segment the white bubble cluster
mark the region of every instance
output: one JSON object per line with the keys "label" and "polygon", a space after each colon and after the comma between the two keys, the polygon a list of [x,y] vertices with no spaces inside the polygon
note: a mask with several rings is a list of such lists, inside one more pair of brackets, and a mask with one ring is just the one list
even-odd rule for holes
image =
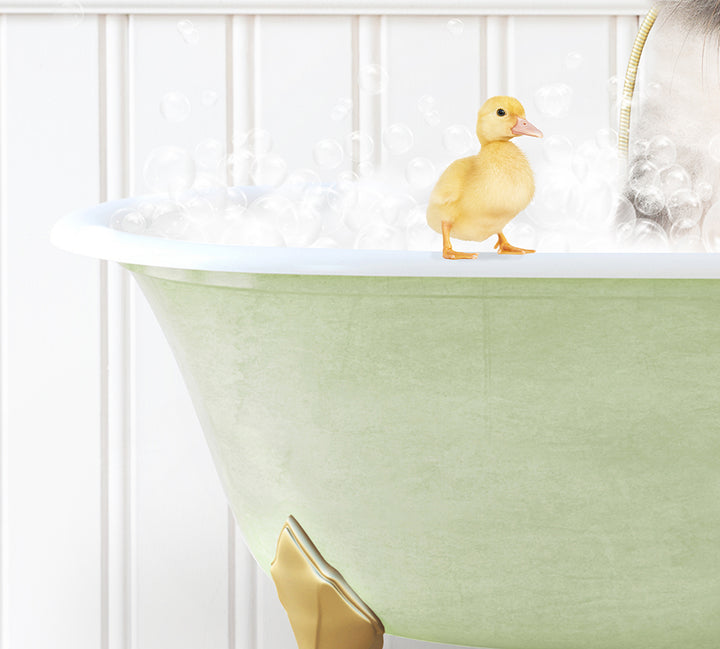
{"label": "white bubble cluster", "polygon": [[191,105],[187,96],[179,91],[170,91],[163,94],[160,105],[160,111],[162,115],[168,122],[175,123],[179,123],[184,121],[189,117],[191,110]]}
{"label": "white bubble cluster", "polygon": [[553,83],[540,87],[535,94],[535,104],[540,113],[546,117],[559,118],[564,117],[568,115],[572,104],[573,92],[572,88],[564,83]]}

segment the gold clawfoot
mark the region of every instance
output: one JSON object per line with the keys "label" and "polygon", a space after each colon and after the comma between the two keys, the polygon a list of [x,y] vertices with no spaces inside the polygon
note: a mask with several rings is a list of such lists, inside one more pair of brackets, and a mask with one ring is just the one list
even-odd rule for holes
{"label": "gold clawfoot", "polygon": [[277,544],[276,553],[271,565],[271,575],[275,583],[279,598],[288,615],[299,649],[382,649],[384,628],[381,622],[373,612],[346,583],[341,574],[326,562],[297,521],[291,516],[282,528]]}

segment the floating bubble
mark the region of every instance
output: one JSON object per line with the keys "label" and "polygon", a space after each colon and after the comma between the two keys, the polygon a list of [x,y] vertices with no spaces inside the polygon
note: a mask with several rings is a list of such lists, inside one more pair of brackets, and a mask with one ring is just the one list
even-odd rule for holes
{"label": "floating bubble", "polygon": [[282,194],[296,201],[301,200],[310,199],[314,196],[308,193],[308,190],[318,188],[321,182],[320,176],[314,171],[310,169],[300,169],[294,171],[287,176],[281,187]]}
{"label": "floating bubble", "polygon": [[192,21],[186,19],[178,22],[177,24],[177,28],[186,43],[193,45],[195,45],[199,42],[200,36],[199,32]]}
{"label": "floating bubble", "polygon": [[435,127],[439,125],[441,120],[439,111],[435,110],[431,110],[423,114],[423,118],[426,123],[431,126]]}
{"label": "floating bubble", "polygon": [[181,123],[189,117],[191,110],[191,105],[189,99],[183,93],[176,91],[165,92],[161,100],[160,107],[160,111],[162,115],[168,122],[175,123]]}
{"label": "floating bubble", "polygon": [[282,157],[273,154],[269,154],[256,158],[251,167],[251,175],[255,184],[266,186],[276,186],[282,183],[286,176],[287,172],[287,163]]}
{"label": "floating bubble", "polygon": [[215,105],[218,101],[219,95],[216,91],[208,89],[202,91],[201,96],[201,102],[203,106],[209,108]]}
{"label": "floating bubble", "polygon": [[419,188],[427,188],[433,185],[437,179],[436,170],[434,165],[429,159],[421,157],[417,157],[410,160],[407,164],[405,174],[408,182],[412,187]]}
{"label": "floating bubble", "polygon": [[385,147],[392,155],[401,155],[407,153],[412,147],[414,143],[414,136],[411,130],[407,125],[400,123],[396,123],[388,126],[383,130],[382,140]]}
{"label": "floating bubble", "polygon": [[667,201],[668,216],[672,222],[699,222],[702,216],[702,203],[698,196],[690,189],[684,188],[676,191],[671,194]]}
{"label": "floating bubble", "polygon": [[227,190],[227,205],[226,210],[231,210],[234,215],[246,209],[248,205],[248,198],[245,192],[239,187],[229,187]]}
{"label": "floating bubble", "polygon": [[168,202],[159,206],[159,211],[150,227],[149,232],[155,236],[166,238],[181,238],[190,224],[183,205],[173,202]]}
{"label": "floating bubble", "polygon": [[254,157],[248,150],[242,150],[227,156],[226,162],[233,184],[247,184]]}
{"label": "floating bubble", "polygon": [[708,182],[704,181],[696,182],[695,191],[698,196],[703,202],[707,202],[712,198],[713,192],[713,186]]}
{"label": "floating bubble", "polygon": [[371,137],[359,131],[354,131],[347,137],[347,152],[349,157],[356,162],[361,162],[371,159],[374,149],[374,143]]}
{"label": "floating bubble", "polygon": [[669,137],[663,135],[659,135],[652,138],[649,142],[647,156],[649,161],[654,164],[660,169],[672,165],[676,159],[676,147],[674,143]]}
{"label": "floating bubble", "polygon": [[173,196],[192,187],[195,177],[195,163],[189,154],[182,148],[170,146],[162,146],[151,151],[144,165],[143,172],[143,177],[148,188],[156,192],[164,192]]}
{"label": "floating bubble", "polygon": [[333,108],[331,114],[331,119],[334,121],[340,121],[346,118],[350,114],[353,105],[351,100],[347,98],[340,98],[336,104]]}
{"label": "floating bubble", "polygon": [[393,227],[406,227],[408,222],[408,216],[410,212],[417,204],[414,198],[408,194],[403,194],[395,195],[391,194],[383,196],[373,205],[371,217]]}
{"label": "floating bubble", "polygon": [[147,224],[152,223],[156,216],[159,211],[159,209],[156,203],[149,201],[142,201],[135,206],[135,210],[141,214],[144,218]]}
{"label": "floating bubble", "polygon": [[388,82],[388,73],[383,67],[377,64],[367,64],[359,71],[359,85],[361,90],[366,93],[372,95],[376,95],[381,93],[386,89]]}
{"label": "floating bubble", "polygon": [[257,157],[263,156],[268,154],[272,151],[274,144],[273,138],[270,132],[265,129],[259,128],[255,128],[247,132],[245,136],[244,145],[246,147]]}
{"label": "floating bubble", "polygon": [[705,247],[708,252],[720,252],[720,201],[710,207],[703,220],[702,227],[702,239]]}
{"label": "floating bubble", "polygon": [[648,219],[641,218],[636,221],[632,236],[632,248],[641,252],[660,252],[668,249],[668,239],[666,234],[662,227],[655,221]]}
{"label": "floating bubble", "polygon": [[148,225],[147,220],[139,210],[130,208],[124,208],[115,212],[111,218],[110,224],[112,228],[134,234],[144,233]]}
{"label": "floating bubble", "polygon": [[633,165],[630,170],[628,176],[628,186],[634,191],[639,191],[651,186],[656,186],[659,182],[659,170],[654,164],[646,160],[640,160]]}
{"label": "floating bubble", "polygon": [[201,225],[206,224],[214,218],[216,214],[213,204],[206,197],[199,195],[195,195],[183,201],[184,212],[187,219],[193,224],[197,224]]}
{"label": "floating bubble", "polygon": [[679,189],[689,189],[692,185],[689,173],[680,165],[674,164],[660,171],[660,180],[662,188],[666,196],[669,196]]}
{"label": "floating bubble", "polygon": [[462,20],[458,18],[452,18],[446,23],[446,27],[450,33],[457,36],[463,33],[464,29],[464,24]]}
{"label": "floating bubble", "polygon": [[580,52],[575,51],[571,51],[566,55],[565,62],[565,67],[569,70],[577,70],[582,66],[584,62],[584,58]]}
{"label": "floating bubble", "polygon": [[665,198],[663,193],[657,186],[647,186],[637,192],[635,199],[635,206],[638,212],[646,216],[656,216],[662,211],[665,206]]}
{"label": "floating bubble", "polygon": [[573,144],[568,138],[558,135],[551,135],[544,139],[543,146],[543,152],[547,160],[554,164],[568,164],[572,158],[573,150]]}
{"label": "floating bubble", "polygon": [[619,225],[626,224],[634,224],[637,217],[635,209],[630,201],[625,196],[621,196],[617,198],[614,212],[615,216],[615,223]]}
{"label": "floating bubble", "polygon": [[641,139],[634,142],[631,148],[632,158],[646,158],[648,154],[649,147],[649,143],[646,139]]}
{"label": "floating bubble", "polygon": [[573,96],[572,88],[566,84],[562,83],[555,83],[543,86],[536,91],[535,96],[535,103],[537,108],[543,115],[556,118],[563,117],[569,114]]}
{"label": "floating bubble", "polygon": [[58,3],[58,8],[55,12],[55,15],[58,19],[58,23],[69,28],[78,28],[84,19],[85,13],[83,5],[79,2],[75,1],[63,1]]}
{"label": "floating bubble", "polygon": [[344,154],[342,147],[338,141],[333,139],[324,139],[317,142],[313,148],[313,158],[317,165],[323,169],[333,169],[338,167],[343,162]]}
{"label": "floating bubble", "polygon": [[669,236],[675,250],[686,252],[701,251],[703,247],[702,242],[702,232],[698,223],[690,221],[677,221],[670,227]]}
{"label": "floating bubble", "polygon": [[443,145],[446,150],[455,156],[461,156],[469,152],[474,144],[475,140],[469,129],[462,125],[453,125],[444,129],[442,136]]}
{"label": "floating bubble", "polygon": [[436,105],[436,100],[433,96],[429,95],[423,95],[418,101],[417,107],[421,114],[425,114],[435,109]]}
{"label": "floating bubble", "polygon": [[196,146],[194,158],[197,166],[204,169],[217,170],[222,166],[226,158],[225,153],[225,145],[217,139],[209,138],[203,140]]}

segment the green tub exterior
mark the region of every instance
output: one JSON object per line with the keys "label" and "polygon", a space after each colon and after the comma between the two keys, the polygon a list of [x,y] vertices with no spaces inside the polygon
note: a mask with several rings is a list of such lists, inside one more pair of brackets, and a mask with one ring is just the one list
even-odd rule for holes
{"label": "green tub exterior", "polygon": [[279,533],[288,514],[296,517],[322,553],[382,620],[389,634],[440,642],[499,649],[718,649],[720,635],[720,280],[340,277],[207,272],[130,266],[170,340],[198,411],[227,496],[252,553],[267,572]]}

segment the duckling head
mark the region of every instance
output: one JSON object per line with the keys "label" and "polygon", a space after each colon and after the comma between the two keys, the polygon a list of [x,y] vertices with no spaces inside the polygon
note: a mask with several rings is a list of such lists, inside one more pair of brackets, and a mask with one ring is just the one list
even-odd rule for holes
{"label": "duckling head", "polygon": [[525,109],[517,99],[507,96],[496,96],[488,99],[479,110],[476,131],[481,145],[489,142],[500,141],[507,141],[519,135],[529,135],[535,137],[543,137],[542,132],[525,119]]}

